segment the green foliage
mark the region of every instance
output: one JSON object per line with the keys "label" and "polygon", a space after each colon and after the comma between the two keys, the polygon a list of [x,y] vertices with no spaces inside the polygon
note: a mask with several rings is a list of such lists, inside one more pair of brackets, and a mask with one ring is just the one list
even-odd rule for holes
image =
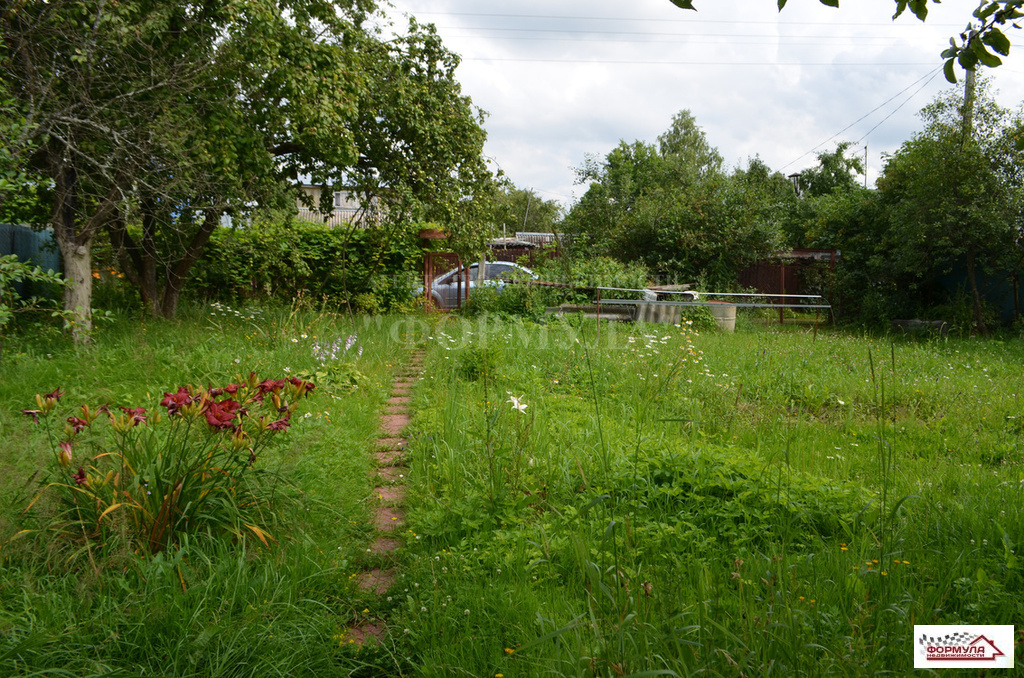
{"label": "green foliage", "polygon": [[354,309],[367,312],[380,312],[407,301],[416,282],[415,270],[420,266],[421,254],[414,227],[333,229],[325,225],[283,221],[257,222],[246,228],[230,229],[222,228],[215,231],[197,269],[192,294],[199,298],[233,303],[247,300],[272,299],[287,302],[303,294],[317,303],[325,297],[333,307],[351,304]]}
{"label": "green foliage", "polygon": [[732,288],[740,270],[759,257],[781,248],[783,241],[780,218],[775,213],[785,178],[770,175],[760,161],[752,161],[750,171],[725,175],[718,152],[710,146],[689,112],[683,111],[674,118],[672,128],[659,138],[659,148],[639,141],[629,145],[624,142],[610,152],[603,163],[592,160],[578,171],[581,181],[591,181],[590,187],[566,218],[565,229],[575,235],[573,246],[585,257],[596,253],[613,256],[624,262],[642,262],[653,274],[673,281],[692,282],[701,278],[717,289]]}
{"label": "green foliage", "polygon": [[34,224],[45,223],[49,216],[44,198],[46,191],[41,179],[28,168],[27,156],[29,149],[24,140],[31,135],[33,128],[19,110],[15,99],[9,98],[6,82],[0,82],[0,223],[25,223]]}
{"label": "green foliage", "polygon": [[[458,669],[481,675],[639,675],[671,672],[677,675],[853,675],[912,671],[913,651],[905,641],[915,623],[968,623],[980,614],[1008,623],[1021,613],[1021,572],[1014,549],[1021,537],[1019,498],[1020,421],[1014,396],[1020,345],[973,341],[898,343],[879,352],[876,340],[833,333],[682,333],[682,328],[637,328],[608,340],[607,324],[598,341],[595,324],[477,323],[446,327],[430,355],[412,448],[412,531],[402,602],[393,612],[424,673],[439,676]],[[466,380],[459,355],[487,347],[489,376]]]}
{"label": "green foliage", "polygon": [[[52,271],[43,271],[40,267],[20,262],[16,255],[2,255],[0,259],[0,348],[8,327],[14,321],[16,314],[27,313],[44,310],[53,311],[53,315],[62,316],[52,291],[66,285],[59,275]],[[25,286],[38,293],[25,297],[18,293],[16,286]]]}
{"label": "green foliage", "polygon": [[492,220],[496,228],[495,232],[500,234],[503,230],[510,237],[517,231],[548,233],[555,232],[560,228],[561,208],[555,200],[545,200],[532,190],[517,188],[509,182],[499,186],[495,200],[494,213]]}
{"label": "green foliage", "polygon": [[[334,183],[352,190],[365,205],[376,201],[385,207],[386,220],[398,224],[424,220],[444,224],[450,246],[460,253],[480,252],[490,225],[492,178],[481,153],[486,135],[482,127],[483,114],[463,92],[454,74],[460,58],[444,46],[433,24],[421,24],[411,17],[405,34],[390,40],[363,39],[359,46],[364,53],[359,65],[365,84],[350,131],[360,154],[359,161],[334,170]],[[314,172],[314,182],[320,182],[320,172]]]}
{"label": "green foliage", "polygon": [[811,197],[825,196],[836,192],[849,193],[855,190],[859,185],[855,175],[863,175],[865,171],[862,161],[858,158],[845,156],[846,151],[852,146],[852,142],[839,142],[834,152],[822,152],[817,155],[818,166],[801,172],[799,180],[801,190]]}
{"label": "green foliage", "polygon": [[[177,320],[123,318],[97,329],[92,349],[82,350],[34,336],[14,335],[0,371],[0,445],[9,452],[0,458],[0,621],[0,675],[108,676],[119,673],[200,678],[261,678],[267,675],[401,675],[413,669],[394,652],[395,644],[355,651],[345,630],[359,622],[379,622],[392,606],[358,589],[352,576],[363,568],[387,564],[369,553],[369,497],[373,488],[370,451],[375,449],[384,384],[408,351],[405,335],[388,322],[266,307],[217,315],[186,305]],[[129,549],[120,507],[103,519],[115,533],[106,548],[94,547],[93,557],[67,558],[81,541],[58,542],[27,536],[10,539],[24,522],[22,511],[39,489],[39,469],[56,464],[43,428],[18,412],[38,392],[62,383],[68,391],[53,414],[56,431],[62,430],[64,405],[108,402],[117,416],[119,404],[157,403],[160,383],[225,384],[237,373],[290,374],[318,367],[313,337],[344,337],[358,333],[362,356],[353,348],[344,359],[366,378],[358,387],[321,385],[293,416],[287,435],[276,435],[244,477],[268,491],[262,504],[244,507],[273,538],[268,549],[251,529],[239,526],[244,537],[182,533],[179,542],[152,556],[145,547]],[[53,487],[31,508],[43,519],[53,518],[58,505]],[[76,435],[75,467],[93,453],[85,445],[91,427]],[[93,425],[112,435],[107,418],[102,416]],[[248,431],[262,407],[254,406],[244,427]],[[156,429],[167,433],[171,423],[164,414]],[[143,435],[153,413],[134,430]]]}
{"label": "green foliage", "polygon": [[463,313],[470,317],[474,317],[492,314],[507,318],[518,317],[537,320],[543,317],[547,306],[554,296],[551,292],[528,284],[513,283],[500,286],[486,286],[474,288],[469,300],[464,307]]}

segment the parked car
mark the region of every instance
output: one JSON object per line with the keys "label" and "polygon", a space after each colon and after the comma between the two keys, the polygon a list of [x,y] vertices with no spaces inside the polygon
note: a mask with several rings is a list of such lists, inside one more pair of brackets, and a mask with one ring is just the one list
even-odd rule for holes
{"label": "parked car", "polygon": [[[449,309],[458,308],[465,300],[465,280],[468,275],[470,291],[478,285],[479,262],[468,267],[455,269],[436,278],[432,284],[431,295],[434,305],[441,309]],[[501,288],[513,277],[521,279],[536,279],[537,277],[530,269],[511,262],[496,261],[486,263],[484,285]],[[420,288],[414,292],[418,295],[423,293],[424,289]]]}

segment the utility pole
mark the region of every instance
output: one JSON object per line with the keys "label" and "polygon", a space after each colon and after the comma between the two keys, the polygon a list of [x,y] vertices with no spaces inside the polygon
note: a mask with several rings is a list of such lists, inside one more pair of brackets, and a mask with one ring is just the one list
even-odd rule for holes
{"label": "utility pole", "polygon": [[[961,145],[965,146],[969,140],[973,139],[973,112],[975,101],[976,77],[976,68],[971,68],[966,70],[962,128],[962,136]],[[965,47],[969,46],[973,40],[980,39],[978,35],[978,30],[972,23],[968,29],[967,38],[964,43]],[[986,3],[982,0],[979,6],[979,10]]]}
{"label": "utility pole", "polygon": [[867,189],[868,185],[868,146],[865,142],[864,155],[864,188]]}
{"label": "utility pole", "polygon": [[962,132],[962,145],[966,145],[968,141],[973,138],[973,116],[975,100],[976,80],[976,70],[972,68],[966,71],[963,111]]}

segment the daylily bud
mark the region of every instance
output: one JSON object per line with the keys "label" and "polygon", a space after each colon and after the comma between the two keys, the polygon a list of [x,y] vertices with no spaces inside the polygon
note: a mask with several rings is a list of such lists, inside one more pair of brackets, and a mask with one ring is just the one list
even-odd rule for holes
{"label": "daylily bud", "polygon": [[123,433],[132,428],[131,418],[121,415],[117,415],[110,413],[109,417],[112,429],[116,432]]}
{"label": "daylily bud", "polygon": [[52,397],[43,397],[42,395],[36,394],[36,400],[37,404],[42,413],[47,414],[55,408],[57,403],[57,399]]}
{"label": "daylily bud", "polygon": [[232,445],[233,449],[237,450],[241,449],[247,445],[248,436],[239,426],[232,435]]}
{"label": "daylily bud", "polygon": [[92,412],[87,404],[82,404],[81,409],[83,414],[82,419],[90,425],[96,420],[100,413],[99,411],[95,412]]}
{"label": "daylily bud", "polygon": [[77,473],[72,475],[72,477],[78,486],[84,485],[88,486],[88,479],[83,467],[80,466]]}
{"label": "daylily bud", "polygon": [[39,403],[44,412],[51,412],[65,392],[58,388],[53,391],[42,396],[37,396],[37,403]]}
{"label": "daylily bud", "polygon": [[255,388],[258,386],[259,382],[256,372],[250,372],[248,379],[248,384],[249,388]]}
{"label": "daylily bud", "polygon": [[69,441],[61,441],[59,444],[60,450],[58,453],[58,461],[62,467],[66,468],[72,463],[72,443]]}
{"label": "daylily bud", "polygon": [[282,401],[277,393],[272,393],[272,401],[276,409],[280,410],[282,406]]}

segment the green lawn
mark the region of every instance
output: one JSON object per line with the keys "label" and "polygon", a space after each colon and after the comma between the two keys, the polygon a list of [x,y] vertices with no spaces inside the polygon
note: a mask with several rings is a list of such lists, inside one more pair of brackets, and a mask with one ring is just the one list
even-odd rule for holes
{"label": "green lawn", "polygon": [[[92,350],[43,349],[12,340],[0,366],[0,525],[5,546],[0,551],[0,673],[5,675],[146,676],[387,675],[545,676],[695,675],[750,676],[910,674],[913,624],[1012,624],[1024,618],[1021,569],[1015,550],[1023,537],[1024,351],[1019,341],[939,340],[908,341],[742,323],[734,335],[683,327],[554,322],[542,325],[458,318],[352,318],[224,309],[168,323],[122,321],[99,330]],[[267,377],[303,374],[319,382],[261,464],[281,487],[265,505],[263,527],[277,542],[213,533],[188,535],[155,556],[122,535],[85,552],[79,538],[40,531],[10,540],[20,529],[52,526],[55,508],[21,513],[57,465],[46,435],[18,410],[34,407],[35,394],[66,389],[60,406],[109,404],[152,407],[181,384],[220,385],[252,371]],[[407,530],[396,585],[380,598],[357,592],[352,576],[382,562],[370,557],[370,452],[393,372],[416,342],[428,348],[424,378],[414,392]],[[384,646],[356,649],[343,636],[350,624],[382,618],[392,634]],[[319,363],[313,350],[354,335],[358,343],[337,359]]]}

